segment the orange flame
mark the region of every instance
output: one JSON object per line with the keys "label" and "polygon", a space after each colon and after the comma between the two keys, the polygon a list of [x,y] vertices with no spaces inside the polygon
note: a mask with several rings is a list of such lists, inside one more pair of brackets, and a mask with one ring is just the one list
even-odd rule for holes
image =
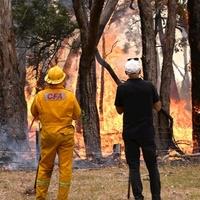
{"label": "orange flame", "polygon": [[175,139],[180,147],[181,148],[187,153],[191,153],[192,151],[192,121],[191,108],[188,102],[182,100],[180,101],[171,100],[170,105],[171,114],[174,120],[174,133]]}

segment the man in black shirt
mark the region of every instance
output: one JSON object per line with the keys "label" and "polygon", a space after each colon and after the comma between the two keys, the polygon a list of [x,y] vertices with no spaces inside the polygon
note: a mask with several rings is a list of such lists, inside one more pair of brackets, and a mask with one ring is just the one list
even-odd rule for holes
{"label": "man in black shirt", "polygon": [[127,163],[129,167],[130,173],[130,179],[132,187],[133,194],[136,200],[144,200],[142,193],[143,188],[140,173],[140,148],[141,148],[146,166],[148,170],[150,179],[150,185],[152,197],[152,200],[161,200],[160,193],[161,188],[160,183],[160,177],[157,165],[156,154],[156,147],[154,139],[154,134],[153,119],[152,112],[153,108],[158,112],[161,108],[161,104],[159,100],[158,94],[155,88],[151,82],[143,80],[140,77],[142,67],[139,59],[129,59],[125,65],[125,72],[129,78],[126,82],[118,86],[116,96],[115,103],[116,109],[119,114],[123,114],[123,138],[125,146],[125,152]]}

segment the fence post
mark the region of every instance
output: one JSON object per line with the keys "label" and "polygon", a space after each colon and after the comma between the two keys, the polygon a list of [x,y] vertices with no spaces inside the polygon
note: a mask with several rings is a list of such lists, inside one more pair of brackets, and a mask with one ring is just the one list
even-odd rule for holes
{"label": "fence post", "polygon": [[121,145],[119,144],[114,144],[113,147],[113,158],[116,159],[120,159],[121,157]]}

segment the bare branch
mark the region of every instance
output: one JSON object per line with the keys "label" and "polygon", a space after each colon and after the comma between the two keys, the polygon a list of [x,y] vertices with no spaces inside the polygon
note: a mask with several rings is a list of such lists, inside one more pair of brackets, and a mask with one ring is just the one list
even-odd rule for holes
{"label": "bare branch", "polygon": [[97,48],[96,53],[96,58],[97,60],[100,64],[101,65],[106,68],[109,73],[117,85],[119,85],[121,82],[119,78],[118,78],[116,74],[113,70],[111,66],[102,58]]}
{"label": "bare branch", "polygon": [[104,56],[106,57],[111,54],[118,41],[114,42],[114,43],[111,48],[109,53],[108,53]]}
{"label": "bare branch", "polygon": [[98,43],[97,36],[98,31],[99,27],[100,18],[104,3],[104,1],[102,0],[97,0],[93,2],[90,15],[89,31],[88,42],[88,51],[93,53]]}
{"label": "bare branch", "polygon": [[88,25],[88,21],[87,17],[86,13],[87,14],[84,8],[84,6],[81,0],[73,0],[73,7],[75,12],[76,18],[78,22],[81,34],[81,36],[83,40],[83,41],[87,41]]}

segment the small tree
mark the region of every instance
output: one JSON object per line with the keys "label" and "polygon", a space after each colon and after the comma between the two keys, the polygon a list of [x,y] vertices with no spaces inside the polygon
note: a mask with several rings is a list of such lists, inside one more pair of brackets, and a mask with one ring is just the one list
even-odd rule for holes
{"label": "small tree", "polygon": [[13,8],[15,24],[15,30],[17,37],[18,43],[16,47],[20,49],[23,48],[27,49],[28,64],[33,65],[37,72],[36,75],[38,79],[38,87],[43,86],[43,79],[46,72],[47,68],[60,47],[64,39],[72,35],[73,31],[77,27],[75,23],[71,20],[71,17],[64,6],[63,6],[58,2],[53,1],[51,2],[44,0],[32,0],[31,2],[27,0],[22,0],[13,4]]}

